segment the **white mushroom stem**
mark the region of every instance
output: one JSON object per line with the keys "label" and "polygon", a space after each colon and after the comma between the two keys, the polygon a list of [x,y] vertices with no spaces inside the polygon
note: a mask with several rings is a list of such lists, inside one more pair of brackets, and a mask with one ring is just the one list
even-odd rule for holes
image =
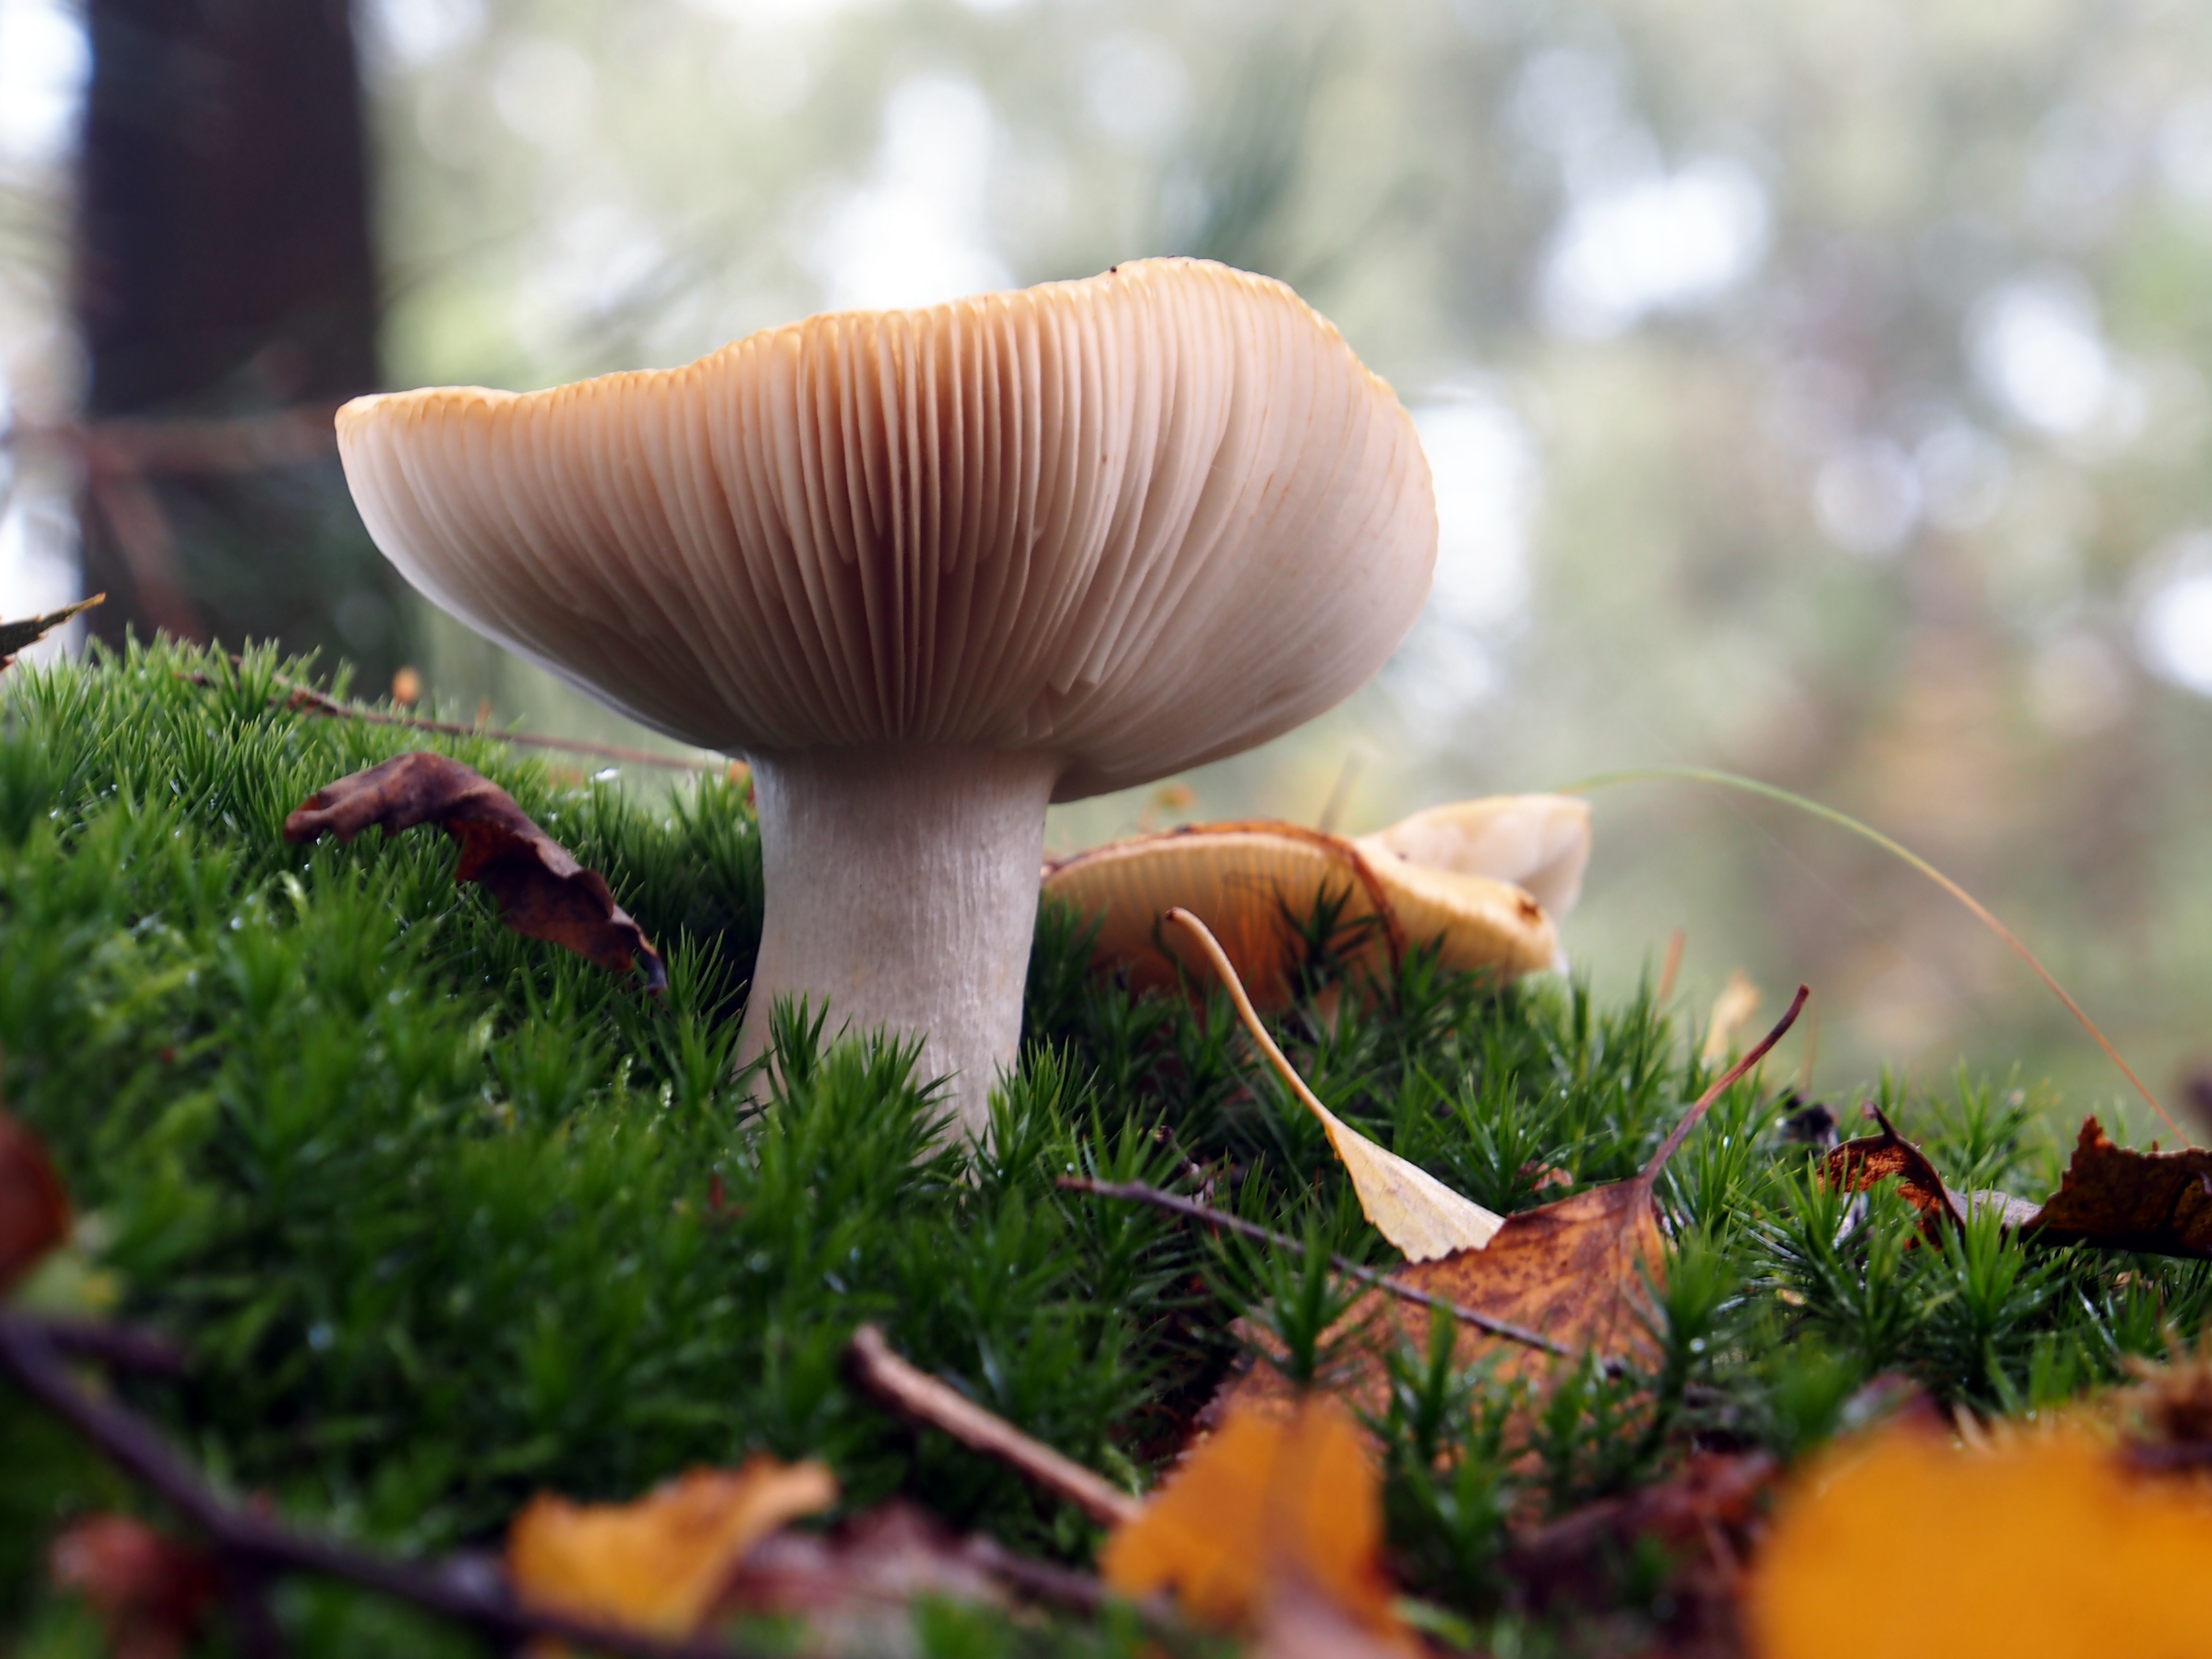
{"label": "white mushroom stem", "polygon": [[981,1139],[988,1127],[990,1089],[1017,1061],[1026,970],[1038,901],[1045,811],[1065,763],[1057,755],[960,747],[881,745],[751,757],[766,883],[763,940],[739,1039],[738,1062],[746,1064],[767,1048],[776,1000],[805,998],[827,1018],[825,1036],[882,1030],[922,1038],[919,1078],[951,1077],[948,1095],[966,1131]]}

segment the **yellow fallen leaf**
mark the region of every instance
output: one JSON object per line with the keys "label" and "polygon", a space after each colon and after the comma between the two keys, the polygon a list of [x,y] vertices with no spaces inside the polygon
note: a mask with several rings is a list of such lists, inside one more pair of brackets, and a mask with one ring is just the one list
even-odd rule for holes
{"label": "yellow fallen leaf", "polygon": [[789,1466],[763,1454],[736,1470],[693,1469],[630,1504],[580,1505],[549,1493],[534,1498],[511,1525],[507,1547],[507,1570],[520,1599],[568,1613],[669,1636],[690,1636],[708,1620],[726,1581],[752,1546],[793,1520],[826,1508],[837,1498],[837,1483],[825,1465],[811,1461]]}
{"label": "yellow fallen leaf", "polygon": [[2007,1659],[2188,1659],[2212,1650],[2203,1583],[2212,1556],[2212,1490],[2195,1479],[2153,1478],[2130,1471],[2087,1429],[2063,1425],[2046,1434],[2008,1437],[1990,1450],[1962,1450],[1926,1430],[1895,1429],[1820,1465],[1781,1510],[1749,1577],[1745,1612],[1757,1659],[1919,1659],[1927,1655],[1998,1655]]}
{"label": "yellow fallen leaf", "polygon": [[1417,1166],[1383,1148],[1331,1114],[1297,1073],[1260,1020],[1230,959],[1205,923],[1185,909],[1170,908],[1167,919],[1189,931],[1219,975],[1249,1030],[1273,1068],[1320,1122],[1352,1183],[1366,1218],[1412,1262],[1439,1259],[1461,1250],[1484,1249],[1504,1219],[1448,1188]]}
{"label": "yellow fallen leaf", "polygon": [[1101,1555],[1101,1571],[1109,1586],[1135,1597],[1171,1589],[1191,1619],[1220,1629],[1254,1627],[1285,1584],[1320,1597],[1364,1630],[1395,1638],[1403,1632],[1390,1607],[1391,1588],[1379,1562],[1382,1533],[1379,1479],[1351,1418],[1334,1401],[1316,1396],[1287,1419],[1234,1411],[1218,1431],[1192,1451],[1135,1519],[1115,1532]]}
{"label": "yellow fallen leaf", "polygon": [[1759,988],[1741,969],[1734,970],[1714,1006],[1702,1049],[1702,1058],[1709,1062],[1725,1060],[1740,1032],[1747,1027],[1756,1013],[1762,999]]}

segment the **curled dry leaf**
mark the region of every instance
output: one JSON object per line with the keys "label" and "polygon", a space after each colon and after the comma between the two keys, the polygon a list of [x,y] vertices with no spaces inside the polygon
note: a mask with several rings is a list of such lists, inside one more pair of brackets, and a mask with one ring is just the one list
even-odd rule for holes
{"label": "curled dry leaf", "polygon": [[80,614],[103,603],[106,595],[102,592],[52,611],[18,621],[0,623],[0,670],[12,664],[15,654]]}
{"label": "curled dry leaf", "polygon": [[1285,1416],[1231,1411],[1218,1431],[1195,1447],[1135,1517],[1110,1537],[1100,1559],[1108,1584],[1135,1597],[1169,1589],[1191,1619],[1220,1629],[1251,1629],[1285,1584],[1295,1583],[1319,1596],[1364,1632],[1395,1638],[1402,1633],[1390,1607],[1391,1589],[1380,1562],[1382,1533],[1379,1480],[1359,1431],[1342,1408],[1327,1398],[1312,1398]]}
{"label": "curled dry leaf", "polygon": [[[1512,977],[1553,966],[1559,954],[1552,917],[1526,890],[1487,872],[1457,865],[1424,862],[1384,842],[1403,825],[1356,842],[1286,823],[1242,822],[1187,827],[1084,852],[1047,867],[1043,890],[1099,923],[1093,962],[1125,971],[1133,989],[1170,988],[1188,979],[1203,984],[1215,976],[1208,960],[1159,926],[1163,915],[1177,907],[1207,917],[1256,1006],[1273,1010],[1287,1005],[1293,994],[1297,928],[1326,896],[1340,903],[1338,920],[1346,963],[1379,979],[1408,945],[1437,942],[1444,966]],[[1539,833],[1500,822],[1487,838],[1455,836],[1449,823],[1407,836],[1408,846],[1462,858],[1490,844],[1501,864],[1533,869],[1571,901],[1582,866]],[[1516,843],[1535,842],[1515,859]]]}
{"label": "curled dry leaf", "polygon": [[458,760],[428,751],[413,751],[339,780],[318,791],[288,817],[283,832],[288,842],[312,841],[327,831],[346,842],[371,825],[392,835],[422,823],[435,823],[462,845],[455,880],[479,883],[494,895],[505,925],[521,933],[563,945],[614,971],[640,968],[648,990],[658,993],[667,984],[664,963],[635,921],[615,902],[604,877],[583,866],[529,818],[507,793]]}
{"label": "curled dry leaf", "polygon": [[1992,1205],[2002,1210],[2004,1224],[2051,1243],[2082,1243],[2101,1249],[2143,1251],[2182,1257],[2212,1258],[2212,1151],[2194,1147],[2169,1152],[2133,1151],[2114,1146],[2094,1115],[2084,1121],[2059,1191],[2041,1205],[1992,1190],[1966,1193],[1948,1187],[1924,1153],[1901,1138],[1878,1109],[1872,1107],[1883,1133],[1844,1143],[1826,1155],[1827,1179],[1858,1191],[1889,1179],[1921,1215],[1923,1231],[1932,1239],[1945,1222],[1956,1226],[1971,1209]]}
{"label": "curled dry leaf", "polygon": [[206,1554],[131,1517],[112,1513],[90,1516],[72,1523],[53,1541],[48,1554],[48,1574],[56,1588],[81,1595],[99,1617],[116,1659],[175,1659],[191,1644],[221,1587],[216,1565]]}
{"label": "curled dry leaf", "polygon": [[1922,1234],[1933,1241],[1945,1224],[1959,1225],[1965,1210],[1965,1199],[1946,1186],[1932,1163],[1917,1146],[1902,1138],[1880,1109],[1869,1103],[1868,1109],[1880,1122],[1881,1133],[1842,1143],[1827,1152],[1823,1162],[1823,1179],[1832,1186],[1859,1193],[1886,1181],[1893,1182],[1898,1192],[1920,1217]]}
{"label": "curled dry leaf", "polygon": [[2212,1557],[2212,1493],[2201,1482],[2132,1475],[2110,1449],[2079,1427],[2011,1437],[1992,1450],[1960,1450],[1942,1436],[1902,1426],[1838,1451],[1802,1477],[1779,1510],[1748,1578],[1745,1615],[1759,1659],[1918,1659],[1929,1654],[2003,1656],[2003,1659],[2182,1659],[2207,1650],[2203,1571]]}
{"label": "curled dry leaf", "polygon": [[1354,1187],[1366,1218],[1411,1261],[1425,1261],[1458,1251],[1483,1249],[1498,1231],[1502,1218],[1449,1188],[1419,1167],[1382,1147],[1333,1115],[1299,1077],[1260,1020],[1232,962],[1206,924],[1186,910],[1170,908],[1166,918],[1191,938],[1219,975],[1249,1032],[1274,1070],[1321,1123]]}
{"label": "curled dry leaf", "polygon": [[6,1112],[0,1110],[0,1294],[4,1294],[50,1251],[66,1242],[70,1228],[70,1207],[64,1186],[42,1143],[30,1130]]}
{"label": "curled dry leaf", "polygon": [[2052,1243],[2082,1242],[2106,1248],[2199,1258],[2212,1257],[2212,1151],[2194,1147],[2172,1152],[2136,1152],[2116,1146],[2094,1115],[2084,1121],[2061,1187],[2026,1224]]}
{"label": "curled dry leaf", "polygon": [[790,1466],[761,1455],[736,1470],[695,1469],[629,1504],[577,1505],[552,1494],[540,1494],[516,1517],[509,1531],[507,1556],[508,1572],[520,1598],[547,1608],[673,1637],[694,1634],[714,1613],[740,1563],[753,1547],[789,1522],[828,1508],[838,1496],[836,1480],[826,1467],[813,1461]]}
{"label": "curled dry leaf", "polygon": [[[1809,992],[1802,986],[1780,1022],[1691,1107],[1638,1175],[1505,1218],[1486,1248],[1413,1264],[1392,1276],[1395,1283],[1535,1334],[1556,1346],[1547,1349],[1461,1323],[1455,1361],[1465,1368],[1496,1354],[1498,1376],[1534,1374],[1550,1364],[1560,1349],[1647,1365],[1656,1358],[1644,1282],[1658,1275],[1665,1252],[1653,1194],[1658,1175],[1719,1095],[1755,1066],[1796,1020]],[[1359,1410],[1378,1415],[1387,1407],[1389,1381],[1384,1357],[1404,1345],[1425,1344],[1431,1310],[1378,1289],[1361,1295],[1326,1335],[1324,1345],[1344,1357],[1330,1387]],[[1295,1395],[1282,1372],[1263,1360],[1227,1386],[1223,1402],[1283,1411]]]}

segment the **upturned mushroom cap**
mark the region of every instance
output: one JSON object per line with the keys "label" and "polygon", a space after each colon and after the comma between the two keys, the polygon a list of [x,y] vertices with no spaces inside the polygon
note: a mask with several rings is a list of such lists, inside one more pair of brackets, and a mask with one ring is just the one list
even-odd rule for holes
{"label": "upturned mushroom cap", "polygon": [[1436,944],[1443,967],[1510,978],[1553,966],[1559,952],[1553,922],[1527,892],[1506,881],[1366,854],[1355,842],[1285,823],[1253,822],[1196,826],[1100,847],[1058,861],[1046,871],[1043,890],[1097,925],[1093,962],[1121,969],[1133,991],[1212,981],[1212,969],[1184,933],[1158,925],[1170,907],[1191,911],[1215,933],[1257,1007],[1280,1008],[1292,997],[1298,927],[1326,895],[1339,903],[1349,962],[1379,978],[1407,945]]}
{"label": "upturned mushroom cap", "polygon": [[1139,782],[1262,742],[1341,700],[1372,674],[1409,626],[1429,587],[1437,532],[1429,474],[1409,416],[1328,323],[1280,283],[1204,261],[1135,261],[1097,276],[902,312],[830,313],[749,337],[681,369],[619,374],[533,393],[442,388],[356,398],[338,413],[338,441],[351,489],[376,544],[419,590],[473,627],[656,729],[704,747],[770,754],[895,744],[1046,751],[1063,759],[1054,796],[1063,800]]}
{"label": "upturned mushroom cap", "polygon": [[1571,912],[1577,902],[1591,848],[1591,814],[1587,800],[1553,793],[1477,798],[1426,809],[1376,832],[1354,838],[1364,854],[1382,866],[1397,862],[1510,883],[1528,891],[1554,920]]}

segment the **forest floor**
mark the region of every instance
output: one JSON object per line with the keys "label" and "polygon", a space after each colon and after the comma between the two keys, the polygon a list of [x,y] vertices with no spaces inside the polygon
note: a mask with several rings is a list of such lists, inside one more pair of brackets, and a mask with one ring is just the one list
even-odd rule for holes
{"label": "forest floor", "polygon": [[[493,1573],[512,1522],[538,1494],[628,1504],[689,1469],[818,1460],[836,1491],[795,1535],[848,1540],[896,1499],[1061,1577],[1004,1576],[976,1602],[942,1589],[866,1638],[932,1655],[1195,1650],[1255,1630],[1252,1606],[1213,1620],[1187,1584],[1181,1611],[1085,1610],[1106,1527],[1052,1490],[854,1386],[848,1348],[864,1324],[918,1370],[1133,1498],[1157,1488],[1227,1386],[1285,1413],[1301,1389],[1341,1399],[1380,1503],[1372,1640],[1517,1655],[1739,1650],[1735,1581],[1777,1483],[1838,1436],[1899,1409],[1970,1426],[2033,1416],[2114,1383],[2212,1310],[2203,1264],[2122,1249],[2053,1248],[1981,1204],[1934,1228],[1909,1191],[1824,1178],[1835,1135],[1862,1133],[1858,1097],[1815,1106],[1758,1070],[1723,1091],[1650,1188],[1663,1248],[1637,1269],[1641,1328],[1566,1357],[1487,1339],[1471,1359],[1447,1312],[1396,1321],[1392,1344],[1346,1354],[1346,1314],[1366,1291],[1331,1259],[1394,1270],[1322,1128],[1247,1041],[1223,997],[1136,996],[1092,968],[1080,920],[1046,909],[1029,972],[1023,1066],[1000,1100],[988,1148],[957,1143],[906,1052],[786,1020],[777,1079],[733,1079],[736,1015],[760,932],[760,845],[741,781],[632,793],[485,738],[441,738],[295,707],[287,665],[164,647],[0,678],[0,1104],[46,1149],[73,1203],[74,1226],[4,1304],[25,1320],[93,1319],[165,1335],[185,1361],[175,1376],[118,1369],[94,1396],[149,1424],[223,1501],[383,1557]],[[1507,1215],[1626,1188],[1715,1077],[1686,1011],[1645,994],[1611,1006],[1553,975],[1496,990],[1409,951],[1382,985],[1347,985],[1326,913],[1294,929],[1304,994],[1271,1025],[1297,1072],[1339,1116],[1461,1194]],[[473,1653],[480,1637],[422,1604],[265,1563],[266,1590],[161,1626],[56,1573],[88,1516],[136,1516],[188,1549],[196,1529],[83,1433],[0,1380],[0,1653],[60,1656],[155,1629],[173,1652]],[[475,766],[610,885],[666,959],[665,994],[507,927],[434,830],[288,845],[285,817],[333,779],[420,747]],[[1886,1117],[1960,1191],[2051,1194],[2066,1161],[2046,1101],[1966,1076],[1939,1094],[1873,1087]],[[724,1602],[732,1641],[763,1651],[833,1642],[807,1613]],[[1292,1241],[1271,1244],[1066,1182],[1068,1176],[1177,1194]]]}

